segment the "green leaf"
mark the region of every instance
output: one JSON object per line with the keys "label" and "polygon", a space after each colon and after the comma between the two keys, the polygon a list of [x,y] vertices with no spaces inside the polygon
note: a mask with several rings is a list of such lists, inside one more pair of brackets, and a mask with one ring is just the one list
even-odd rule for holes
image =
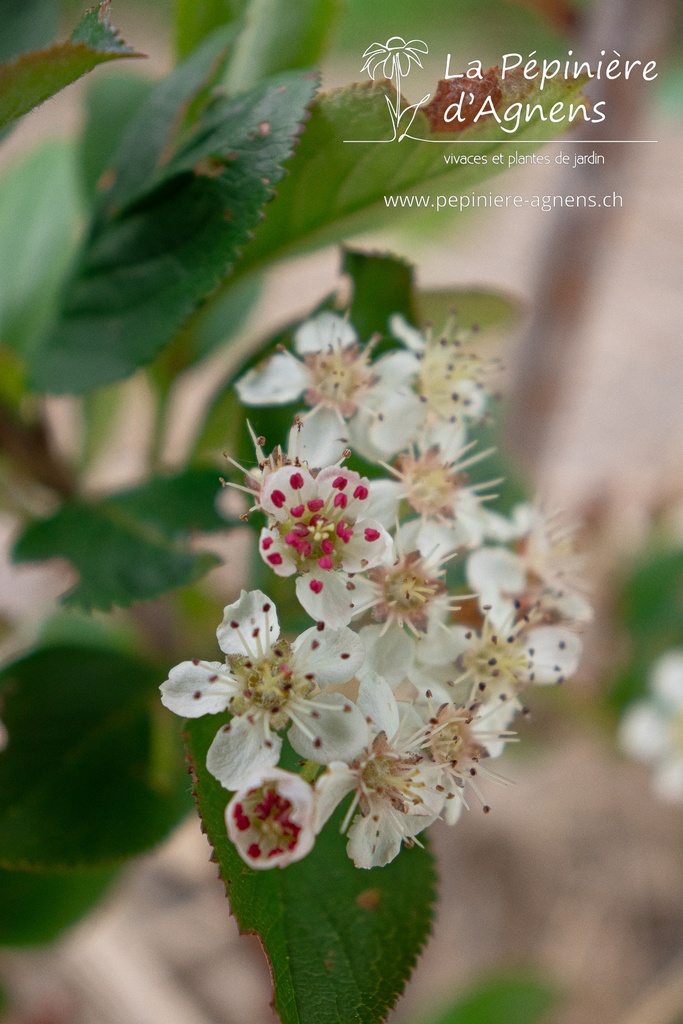
{"label": "green leaf", "polygon": [[388,254],[367,253],[354,250],[345,250],[341,269],[352,278],[353,292],[350,309],[350,319],[361,339],[368,340],[375,332],[386,336],[388,319],[393,313],[403,314],[411,323],[415,322],[413,269],[407,262]]}
{"label": "green leaf", "polygon": [[33,380],[39,390],[80,393],[127,376],[152,359],[202,301],[229,272],[283,173],[282,162],[289,156],[316,82],[298,72],[281,76],[232,101],[210,90],[228,48],[219,32],[155,91],[123,141],[113,168],[115,182],[92,229],[65,295],[61,318],[32,363]]}
{"label": "green leaf", "polygon": [[[404,139],[401,143],[373,144],[348,144],[343,140],[387,138],[388,123],[386,97],[394,94],[384,82],[351,85],[319,95],[311,110],[311,117],[276,198],[238,265],[236,274],[258,274],[277,261],[337,241],[355,233],[388,223],[395,224],[397,217],[420,216],[420,210],[386,206],[385,197],[415,193],[457,195],[472,188],[507,166],[492,163],[493,156],[507,154],[510,146],[499,140],[503,134],[496,123],[485,119],[478,125],[468,127],[446,145]],[[542,103],[547,111],[555,102],[576,102],[583,83],[559,81],[549,82],[542,93],[533,88],[525,98],[531,105]],[[561,134],[567,127],[534,117],[515,134],[506,136],[508,140],[550,139]],[[446,165],[443,155],[452,152],[486,156],[488,163]],[[221,291],[199,311],[192,327],[201,332],[203,318],[210,316],[213,302],[222,300]],[[430,139],[430,131],[425,116],[419,112],[413,126],[415,133]],[[515,84],[506,83],[502,105],[512,101]],[[232,279],[224,284],[225,291],[236,286],[238,279]],[[524,153],[538,147],[526,143]]]}
{"label": "green leaf", "polygon": [[157,705],[158,669],[138,659],[115,651],[64,646],[40,649],[0,672],[4,719],[10,739],[6,749],[0,755],[0,867],[13,869],[60,870],[110,867],[160,842],[188,809],[188,784],[178,745],[163,733],[175,724]]}
{"label": "green leaf", "polygon": [[465,330],[475,325],[482,330],[491,329],[510,329],[521,317],[521,304],[511,297],[500,293],[484,289],[444,289],[419,292],[416,298],[420,324],[432,323],[439,330],[451,316],[455,315],[458,325]]}
{"label": "green leaf", "polygon": [[54,316],[56,300],[75,248],[81,207],[78,189],[74,146],[65,140],[50,140],[41,144],[12,166],[0,180],[0,340],[19,353],[27,354],[45,332]]}
{"label": "green leaf", "polygon": [[[475,186],[507,166],[492,164],[492,156],[507,153],[509,140],[551,139],[565,132],[568,126],[534,118],[506,137],[494,119],[484,119],[477,125],[469,126],[454,138],[432,135],[425,116],[419,112],[413,126],[415,135],[447,142],[443,145],[407,139],[401,142],[382,144],[344,143],[354,139],[381,139],[389,136],[386,97],[394,94],[386,82],[353,85],[322,94],[312,108],[311,118],[276,200],[244,256],[243,270],[281,255],[307,250],[378,223],[394,221],[401,208],[386,205],[384,196],[431,192],[434,198],[438,188],[452,196]],[[575,101],[584,83],[560,80],[548,84],[542,93],[534,87],[525,98],[531,105],[541,103],[547,111],[557,101]],[[443,154],[464,152],[487,157],[487,163],[446,165]],[[512,101],[516,83],[505,82],[501,108]],[[532,152],[534,147],[525,145],[524,152]]]}
{"label": "green leaf", "polygon": [[242,931],[255,932],[260,937],[272,969],[275,991],[274,1004],[283,1024],[374,1024],[383,1020],[403,988],[430,931],[435,879],[431,854],[425,849],[404,850],[389,866],[371,871],[357,870],[345,852],[346,840],[338,834],[341,812],[330,821],[317,840],[314,850],[303,860],[284,869],[257,872],[246,867],[227,838],[223,815],[229,794],[204,769],[207,749],[224,718],[207,715],[188,724],[186,743],[195,769],[198,807],[228,893],[231,909]]}
{"label": "green leaf", "polygon": [[660,550],[648,551],[632,566],[617,603],[617,617],[629,634],[631,642],[630,660],[613,681],[607,696],[608,705],[620,710],[631,702],[647,695],[649,691],[649,679],[653,662],[666,651],[672,648],[683,648],[683,550]]}
{"label": "green leaf", "polygon": [[188,534],[194,530],[209,531],[226,529],[228,523],[214,509],[219,483],[214,470],[193,469],[174,477],[154,479],[138,488],[91,504],[75,499],[64,504],[51,518],[30,524],[15,545],[13,556],[16,561],[39,561],[60,556],[68,559],[79,572],[79,583],[63,597],[64,603],[88,610],[130,605],[134,601],[150,599],[169,590],[196,581],[219,561],[211,554],[194,554],[187,546]]}
{"label": "green leaf", "polygon": [[[468,430],[468,441],[476,442],[471,454],[484,451],[492,447],[494,451],[485,458],[467,467],[466,473],[471,484],[479,484],[494,480],[502,481],[486,492],[498,495],[495,501],[488,506],[503,515],[509,515],[516,505],[531,500],[529,490],[517,467],[509,460],[505,447],[505,435],[500,423],[485,423],[475,425]],[[499,410],[494,406],[492,410],[494,420],[498,419]]]}
{"label": "green leaf", "polygon": [[511,975],[484,982],[459,999],[441,1014],[430,1020],[428,1024],[541,1024],[556,1001],[556,992],[548,985],[538,980],[515,975]]}
{"label": "green leaf", "polygon": [[90,83],[85,96],[85,124],[80,143],[81,170],[86,193],[90,196],[95,195],[98,185],[103,192],[109,183],[106,172],[128,126],[149,96],[155,83],[142,75],[120,73],[94,77]]}
{"label": "green leaf", "polygon": [[248,0],[175,0],[175,33],[176,51],[180,59],[188,56],[216,29],[239,19],[248,5]]}
{"label": "green leaf", "polygon": [[286,70],[305,69],[318,62],[323,54],[339,5],[338,0],[251,0],[246,9],[245,21],[227,77],[228,88],[234,93],[250,88],[266,77]]}
{"label": "green leaf", "polygon": [[103,871],[56,873],[9,871],[0,869],[0,946],[19,946],[51,942],[66,928],[75,923],[99,901],[115,877],[115,871]]}
{"label": "green leaf", "polygon": [[109,23],[106,16],[109,0],[86,12],[67,42],[53,44],[47,48],[26,53],[0,66],[0,130],[102,62],[128,57],[143,56],[123,42],[118,33]]}
{"label": "green leaf", "polygon": [[0,5],[0,63],[5,61],[16,55],[48,44],[58,30],[58,0],[22,0],[21,4],[10,0],[4,0]]}

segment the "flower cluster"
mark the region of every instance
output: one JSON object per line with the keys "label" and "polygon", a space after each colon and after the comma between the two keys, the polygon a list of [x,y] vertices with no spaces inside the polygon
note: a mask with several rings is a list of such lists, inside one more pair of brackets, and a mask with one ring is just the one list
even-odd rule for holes
{"label": "flower cluster", "polygon": [[[472,796],[488,809],[482,786],[502,779],[489,765],[515,737],[511,727],[530,685],[562,682],[576,671],[581,650],[580,625],[590,616],[569,529],[536,508],[520,505],[509,518],[489,509],[492,483],[472,484],[467,471],[490,453],[477,451],[466,437],[469,425],[487,414],[492,365],[468,350],[452,324],[442,336],[421,333],[397,315],[388,324],[397,347],[375,358],[375,338],[362,346],[350,322],[327,311],[302,324],[294,336],[294,354],[280,349],[236,383],[244,405],[288,404],[301,398],[307,407],[295,418],[286,453],[280,447],[265,455],[265,439],[254,437],[256,467],[240,468],[253,513],[261,517],[258,554],[275,576],[292,578],[297,602],[315,623],[295,639],[282,637],[275,602],[261,590],[246,591],[226,609],[217,634],[224,661],[188,661],[174,668],[161,688],[164,706],[185,717],[230,712],[208,750],[207,769],[234,795],[226,807],[227,832],[245,861],[255,869],[284,866],[306,855],[340,802],[348,801],[342,823],[350,858],[362,869],[385,865],[437,818],[453,825]],[[307,765],[302,776],[278,768],[285,730],[291,746]],[[353,452],[374,465],[369,477],[345,465]],[[463,584],[453,588],[451,570],[460,561]]]}

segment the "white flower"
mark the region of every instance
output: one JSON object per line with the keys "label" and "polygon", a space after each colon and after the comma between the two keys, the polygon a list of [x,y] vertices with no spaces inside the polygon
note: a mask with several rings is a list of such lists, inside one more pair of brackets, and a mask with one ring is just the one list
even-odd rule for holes
{"label": "white flower", "polygon": [[436,698],[451,701],[464,692],[463,704],[514,701],[520,692],[531,683],[542,684],[561,683],[576,671],[582,647],[580,638],[568,629],[554,625],[534,625],[524,620],[503,630],[487,616],[479,630],[459,625],[448,627],[448,646],[453,657],[450,667],[450,677],[443,687],[429,665],[422,666],[421,678],[414,670],[411,676],[413,683],[423,691],[425,685],[434,691]]}
{"label": "white flower", "polygon": [[622,748],[630,756],[650,766],[653,771],[653,789],[660,798],[672,802],[683,803],[683,650],[674,649],[663,654],[652,666],[649,682],[652,698],[634,703],[628,708],[619,728],[619,737]]}
{"label": "white flower", "polygon": [[228,835],[242,858],[251,868],[262,869],[285,866],[301,859],[309,853],[315,843],[315,795],[312,787],[297,775],[274,768],[254,774],[232,798],[224,811]]}
{"label": "white flower", "polygon": [[419,748],[424,730],[411,705],[399,705],[386,681],[373,673],[362,678],[357,703],[367,720],[367,738],[362,746],[350,747],[344,760],[332,762],[315,784],[318,796],[317,831],[323,826],[341,800],[350,792],[355,792],[341,830],[348,831],[347,851],[357,867],[368,868],[385,865],[396,857],[404,841],[410,842],[439,815],[445,794],[437,788],[440,769],[421,755]]}
{"label": "white flower", "polygon": [[312,470],[338,462],[348,456],[347,437],[340,436],[339,425],[336,419],[325,424],[312,424],[311,420],[305,421],[297,415],[289,434],[288,447],[286,454],[279,445],[267,456],[264,451],[265,437],[257,437],[248,421],[247,425],[255,450],[256,466],[252,468],[244,467],[230,456],[226,456],[229,462],[244,475],[244,486],[220,478],[223,485],[243,492],[256,502],[248,511],[256,511],[260,506],[260,495],[267,477],[277,470],[287,466],[302,467]]}
{"label": "white flower", "polygon": [[416,380],[415,384],[418,395],[424,407],[424,419],[430,427],[438,424],[444,432],[443,446],[446,450],[446,426],[483,418],[489,397],[486,385],[497,364],[492,360],[484,360],[475,353],[463,350],[463,341],[466,336],[457,330],[454,322],[449,320],[440,336],[428,331],[423,335],[409,324],[402,315],[394,314],[388,322],[392,333],[413,354]]}
{"label": "white flower", "polygon": [[508,741],[515,737],[507,730],[517,711],[514,701],[498,704],[463,706],[445,702],[435,709],[429,690],[426,701],[417,702],[413,707],[426,724],[422,749],[443,770],[439,782],[445,793],[443,817],[447,824],[453,824],[458,820],[462,807],[467,807],[465,792],[467,785],[473,790],[481,802],[485,813],[489,810],[478,787],[478,780],[481,776],[500,782],[505,781],[482,762],[499,755]]}
{"label": "white flower", "polygon": [[550,518],[533,506],[517,506],[510,532],[515,539],[515,551],[500,547],[484,547],[469,556],[466,570],[468,582],[480,596],[480,607],[489,606],[491,618],[502,623],[517,611],[527,612],[534,607],[537,615],[577,622],[589,621],[592,617],[592,609],[585,596],[585,586],[581,579],[582,557],[576,553],[574,546],[575,526],[568,526],[557,516]]}
{"label": "white flower", "polygon": [[422,40],[414,39],[407,42],[401,37],[396,36],[390,38],[383,44],[374,42],[364,51],[363,56],[366,60],[360,72],[367,71],[373,81],[379,69],[385,78],[404,77],[408,75],[412,62],[416,63],[422,67],[419,54],[426,54],[428,50],[427,44]]}
{"label": "white flower", "polygon": [[[371,363],[373,340],[360,349],[356,332],[346,319],[329,312],[322,312],[304,323],[295,331],[294,344],[298,357],[285,350],[279,351],[245,374],[235,385],[241,401],[248,406],[270,406],[290,403],[302,398],[310,409],[302,418],[310,437],[319,435],[333,438],[349,430],[354,449],[367,458],[389,457],[410,443],[414,436],[412,420],[404,422],[405,401],[415,406],[415,415],[420,416],[419,400],[411,388],[415,365],[414,357],[404,352],[392,352]],[[394,406],[401,410],[398,417],[393,415]],[[319,465],[308,457],[309,465]]]}
{"label": "white flower", "polygon": [[328,408],[335,411],[341,422],[353,415],[363,395],[373,383],[373,376],[367,365],[372,345],[360,350],[356,331],[346,319],[326,310],[301,324],[294,335],[294,347],[300,358],[283,349],[278,351],[240,378],[235,386],[240,399],[245,405],[267,407],[294,402],[304,396],[307,405],[314,409]]}
{"label": "white flower", "polygon": [[261,494],[260,507],[270,516],[270,525],[264,527],[260,535],[259,548],[262,558],[280,577],[301,573],[296,583],[297,598],[309,615],[332,626],[343,626],[349,622],[354,612],[354,584],[348,577],[393,560],[392,538],[381,524],[367,517],[365,512],[370,494],[370,482],[357,473],[338,466],[324,468],[315,478],[306,468],[284,467],[269,475]]}
{"label": "white flower", "polygon": [[401,529],[396,536],[397,559],[392,566],[380,566],[369,571],[366,578],[356,580],[354,616],[371,610],[375,623],[362,627],[359,634],[365,647],[366,657],[359,675],[369,671],[377,672],[393,686],[398,686],[409,674],[422,646],[441,645],[449,632],[444,625],[449,613],[459,609],[458,598],[448,594],[445,582],[445,565],[439,556],[428,558],[413,550],[403,551]]}
{"label": "white flower", "polygon": [[355,705],[337,693],[320,693],[320,687],[343,683],[354,677],[363,660],[362,641],[349,629],[309,628],[291,644],[281,638],[277,614],[272,601],[260,591],[242,592],[239,600],[225,609],[224,619],[217,631],[219,644],[226,657],[226,663],[194,661],[182,663],[171,670],[168,680],[160,686],[164,706],[188,719],[227,710],[234,716],[218,733],[207,753],[207,769],[228,789],[236,789],[253,773],[273,767],[278,761],[283,739],[277,734],[291,722],[289,740],[296,751],[307,757],[314,753],[316,762],[327,763],[363,735],[364,723]]}
{"label": "white flower", "polygon": [[409,452],[404,452],[397,457],[395,467],[383,463],[385,469],[396,479],[378,481],[373,487],[370,510],[385,526],[396,522],[401,501],[405,501],[421,518],[405,527],[415,531],[415,548],[426,555],[438,551],[445,555],[462,547],[474,547],[480,545],[491,530],[490,515],[483,503],[487,499],[478,492],[488,489],[500,480],[469,486],[464,472],[469,466],[491,454],[491,449],[463,458],[471,446],[466,446],[455,453],[446,454],[435,444],[418,440]]}

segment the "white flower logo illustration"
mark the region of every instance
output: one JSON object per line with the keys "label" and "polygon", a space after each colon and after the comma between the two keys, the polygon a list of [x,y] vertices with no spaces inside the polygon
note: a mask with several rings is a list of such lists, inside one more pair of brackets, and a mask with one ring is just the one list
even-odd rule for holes
{"label": "white flower logo illustration", "polygon": [[406,42],[402,37],[394,36],[387,40],[385,44],[373,43],[365,50],[363,57],[367,59],[360,72],[368,71],[369,76],[374,80],[377,73],[381,67],[383,77],[396,80],[397,91],[400,85],[400,79],[408,75],[413,61],[422,68],[422,64],[419,54],[428,54],[427,44],[421,40],[413,40]]}
{"label": "white flower logo illustration", "polygon": [[402,36],[392,36],[384,43],[373,42],[363,53],[364,62],[361,72],[367,71],[370,78],[374,81],[378,75],[393,82],[396,92],[395,102],[388,95],[386,99],[392,122],[393,133],[391,139],[383,140],[388,142],[396,140],[401,141],[407,137],[418,109],[430,98],[430,94],[425,95],[418,103],[409,105],[401,110],[401,82],[409,73],[414,63],[422,69],[421,55],[428,54],[428,46],[423,40],[413,39],[407,42]]}

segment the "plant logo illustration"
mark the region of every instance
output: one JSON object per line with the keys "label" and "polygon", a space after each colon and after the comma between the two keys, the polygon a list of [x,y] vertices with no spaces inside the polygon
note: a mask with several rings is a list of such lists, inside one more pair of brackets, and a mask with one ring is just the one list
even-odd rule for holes
{"label": "plant logo illustration", "polygon": [[418,109],[429,100],[431,94],[427,94],[418,102],[401,108],[401,82],[409,73],[414,63],[423,68],[421,57],[428,53],[428,46],[423,40],[415,39],[408,41],[399,36],[392,36],[383,43],[373,42],[363,53],[364,62],[361,72],[366,72],[373,81],[379,76],[391,81],[395,88],[395,99],[385,96],[392,124],[392,136],[386,139],[358,140],[345,140],[351,142],[386,142],[401,141],[407,137]]}

